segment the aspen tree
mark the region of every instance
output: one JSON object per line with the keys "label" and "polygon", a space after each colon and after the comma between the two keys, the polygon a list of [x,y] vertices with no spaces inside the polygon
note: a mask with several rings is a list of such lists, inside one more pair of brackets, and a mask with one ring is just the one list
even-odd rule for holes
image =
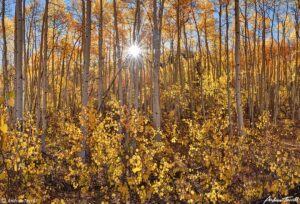
{"label": "aspen tree", "polygon": [[15,27],[16,31],[15,40],[15,55],[16,79],[15,81],[16,85],[16,95],[15,110],[15,114],[16,122],[21,122],[23,118],[23,13],[22,0],[16,0],[15,8],[16,12],[16,22]]}
{"label": "aspen tree", "polygon": [[[154,53],[153,74],[153,119],[156,130],[159,130],[161,127],[161,117],[160,98],[159,88],[160,72],[160,66],[161,44],[161,36],[162,24],[162,20],[164,5],[164,0],[160,1],[154,0],[153,3],[153,47]],[[158,135],[157,133],[156,138],[157,141],[161,141],[161,137],[159,133]]]}
{"label": "aspen tree", "polygon": [[244,134],[244,127],[243,114],[241,98],[241,91],[240,82],[241,78],[240,67],[240,24],[239,15],[240,11],[239,4],[239,0],[235,0],[235,59],[236,79],[236,88],[235,86],[236,94],[236,98],[237,114],[238,134],[240,135]]}
{"label": "aspen tree", "polygon": [[47,43],[48,35],[48,10],[49,0],[46,0],[44,14],[44,27],[42,28],[44,31],[44,42],[41,43],[44,43],[43,58],[43,91],[44,91],[43,95],[43,99],[42,118],[42,127],[43,131],[42,138],[42,152],[45,152],[45,140],[47,128],[47,105],[48,85],[48,79],[47,72],[48,74],[47,60],[48,54],[47,56],[48,42]]}
{"label": "aspen tree", "polygon": [[83,53],[83,64],[82,79],[83,77],[82,84],[82,97],[83,117],[84,122],[83,129],[83,137],[81,155],[82,160],[85,162],[86,160],[87,149],[86,144],[86,138],[88,133],[87,122],[87,113],[89,90],[89,79],[90,57],[91,35],[91,0],[87,0],[86,3],[86,10],[85,12],[85,7],[83,2],[83,17],[85,20],[83,26],[84,24],[84,33],[83,38],[84,36]]}

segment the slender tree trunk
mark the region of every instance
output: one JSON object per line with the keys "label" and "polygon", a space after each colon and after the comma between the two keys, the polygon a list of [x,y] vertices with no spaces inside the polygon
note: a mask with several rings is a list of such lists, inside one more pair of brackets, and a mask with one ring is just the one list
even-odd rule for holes
{"label": "slender tree trunk", "polygon": [[[250,60],[252,56],[252,55],[250,42],[249,37],[248,18],[248,0],[245,0],[245,26],[244,30],[245,38],[244,44],[245,60],[246,79],[247,87],[247,93],[248,111],[250,121],[250,125],[252,125],[253,121],[253,111],[252,113],[253,105],[253,101],[251,93],[251,72],[250,74],[248,55],[250,55]],[[249,48],[248,46],[249,44]]]}
{"label": "slender tree trunk", "polygon": [[122,83],[122,71],[119,70],[122,70],[121,57],[121,51],[119,39],[118,24],[118,19],[117,4],[117,0],[113,0],[114,16],[114,25],[116,41],[115,40],[116,46],[116,53],[117,67],[119,71],[118,72],[118,87],[119,101],[121,106],[125,105],[124,104],[123,94]]}
{"label": "slender tree trunk", "polygon": [[193,82],[190,63],[190,51],[188,43],[186,28],[186,25],[183,25],[184,40],[187,63],[187,73],[188,77],[189,91],[189,99],[190,97],[189,105],[190,109],[189,112],[191,117],[193,117],[194,107],[193,93],[194,89],[193,90],[193,85],[192,80]]}
{"label": "slender tree trunk", "polygon": [[272,112],[273,117],[274,115],[274,103],[275,99],[274,94],[274,86],[276,79],[275,80],[276,74],[276,56],[274,50],[274,29],[274,25],[276,10],[276,2],[275,0],[271,3],[273,3],[272,13],[273,11],[271,22],[271,44],[270,51],[271,49],[270,55],[272,63],[271,62],[270,71],[271,71],[269,85],[270,92],[269,99]]}
{"label": "slender tree trunk", "polygon": [[222,2],[223,1],[219,0],[219,67],[217,73],[217,78],[218,80],[221,75],[222,67]]}
{"label": "slender tree trunk", "polygon": [[65,66],[67,47],[68,37],[69,35],[67,34],[65,39],[63,51],[62,56],[60,61],[61,65],[61,70],[59,76],[60,74],[59,94],[58,92],[58,102],[57,109],[60,110],[63,106],[64,104],[62,102],[62,98],[63,98],[62,94],[63,88],[63,80],[65,76]]}
{"label": "slender tree trunk", "polygon": [[[283,55],[283,64],[282,73],[281,78],[282,76],[282,80],[284,83],[285,87],[288,94],[290,93],[288,77],[288,63],[287,59],[286,42],[286,36],[287,34],[286,29],[288,17],[288,13],[289,1],[286,1],[286,10],[285,17],[282,23],[282,34],[283,46],[282,44],[283,50],[282,49]],[[288,101],[290,102],[290,100]],[[292,104],[288,104],[290,105]]]}
{"label": "slender tree trunk", "polygon": [[26,111],[25,106],[25,100],[26,98],[24,88],[24,84],[26,89],[27,80],[27,76],[28,70],[27,72],[26,55],[26,48],[25,31],[25,25],[26,5],[26,0],[23,0],[22,3],[22,41],[23,45],[22,46],[22,50],[23,54],[22,59],[23,63],[22,61],[22,111],[24,112]]}
{"label": "slender tree trunk", "polygon": [[261,76],[261,80],[260,85],[261,83],[260,92],[260,109],[262,113],[266,109],[265,105],[266,107],[265,99],[266,101],[265,93],[266,95],[266,81],[265,77],[266,73],[265,74],[266,66],[266,29],[266,25],[265,8],[265,1],[263,0],[263,20],[262,25],[263,23],[262,34],[262,63]]}
{"label": "slender tree trunk", "polygon": [[[278,112],[279,104],[279,97],[280,79],[280,33],[279,26],[276,27],[278,27],[277,34],[277,55],[276,78],[275,96],[274,111],[273,120],[276,125],[277,123]],[[277,14],[277,20],[279,23],[279,14]]]}
{"label": "slender tree trunk", "polygon": [[9,85],[8,72],[8,68],[7,51],[7,43],[6,34],[5,17],[5,11],[5,3],[6,5],[5,0],[2,0],[2,29],[3,41],[2,58],[3,77],[3,94],[5,103],[7,106],[8,99],[9,99],[8,95],[9,91]]}
{"label": "slender tree trunk", "polygon": [[[296,7],[297,7],[295,11],[295,22],[296,40],[296,48],[295,59],[296,57],[295,64],[295,70],[294,68],[295,78],[293,83],[292,92],[292,101],[293,99],[292,108],[292,120],[295,120],[296,107],[297,103],[297,89],[299,89],[298,80],[298,73],[299,67],[298,67],[299,45],[299,15],[300,3],[299,0],[297,4],[296,2]],[[299,101],[298,102],[299,104]]]}
{"label": "slender tree trunk", "polygon": [[174,70],[174,83],[177,83],[178,79],[179,72],[180,60],[180,33],[181,35],[180,28],[180,4],[179,0],[177,0],[176,3],[176,20],[177,36],[177,45],[176,54],[176,58],[175,60],[173,55],[174,65],[175,63]]}
{"label": "slender tree trunk", "polygon": [[43,132],[41,140],[42,140],[42,152],[44,152],[46,151],[45,146],[46,145],[45,142],[47,126],[47,105],[48,85],[48,75],[47,77],[48,71],[47,64],[47,60],[48,54],[47,56],[48,43],[47,38],[48,40],[48,10],[49,0],[46,0],[45,6],[44,17],[44,42],[41,43],[44,43],[43,58],[43,91],[44,91],[43,95],[43,99],[42,118],[42,126]]}
{"label": "slender tree trunk", "polygon": [[235,0],[235,56],[236,76],[236,97],[237,113],[238,133],[239,135],[243,135],[244,133],[243,111],[242,108],[241,96],[240,77],[241,79],[240,68],[240,29],[239,12],[240,14],[239,7],[239,0]]}
{"label": "slender tree trunk", "polygon": [[256,0],[254,1],[255,5],[255,17],[254,24],[253,41],[253,49],[252,53],[253,53],[252,57],[251,70],[252,74],[251,75],[251,94],[252,104],[250,112],[251,120],[252,121],[251,126],[253,129],[254,125],[254,103],[255,81],[255,72],[254,72],[256,64],[256,59],[257,61],[256,54],[256,41],[257,23],[257,7]]}
{"label": "slender tree trunk", "polygon": [[181,11],[180,0],[177,0],[176,18],[177,34],[177,45],[176,62],[177,70],[179,71],[179,75],[180,81],[181,92],[183,91],[184,85],[184,73],[182,69],[181,62],[181,27],[182,29],[181,20]]}
{"label": "slender tree trunk", "polygon": [[[204,21],[204,36],[206,51],[206,64],[208,76],[210,76],[211,72],[212,74],[212,76],[214,79],[213,70],[210,70],[210,53],[208,41],[208,37],[207,24],[207,17],[205,12]],[[210,79],[208,80],[209,82],[210,85]]]}
{"label": "slender tree trunk", "polygon": [[232,123],[231,110],[231,99],[230,82],[230,73],[229,56],[229,47],[228,43],[229,39],[229,19],[228,12],[229,0],[226,4],[226,39],[226,45],[225,43],[226,49],[226,63],[227,81],[227,108],[228,112],[229,128],[229,134],[232,135],[233,135]]}
{"label": "slender tree trunk", "polygon": [[39,64],[37,74],[37,87],[36,106],[36,127],[39,128],[41,127],[41,123],[40,125],[41,119],[41,96],[42,98],[41,90],[43,74],[43,54],[44,48],[43,50],[44,45],[45,29],[45,14],[42,21],[42,26],[41,37],[39,55]]}
{"label": "slender tree trunk", "polygon": [[83,115],[83,119],[84,123],[83,128],[83,137],[81,155],[82,160],[85,162],[86,160],[87,149],[86,144],[86,138],[88,133],[87,114],[88,103],[89,91],[89,77],[90,57],[91,36],[91,0],[86,0],[86,16],[85,13],[85,6],[83,2],[83,17],[86,19],[83,25],[84,25],[84,37],[83,52],[83,56],[84,60],[83,65],[84,65],[82,73],[82,97]]}
{"label": "slender tree trunk", "polygon": [[55,38],[56,22],[54,17],[53,19],[53,27],[52,32],[53,32],[52,36],[53,35],[52,41],[54,48],[53,46],[52,61],[52,71],[51,69],[52,75],[52,93],[53,105],[53,109],[55,112],[57,105],[56,91],[55,84],[55,65],[54,67],[55,61]]}
{"label": "slender tree trunk", "polygon": [[20,122],[21,124],[23,117],[23,67],[23,18],[23,14],[22,0],[16,0],[15,11],[16,9],[16,36],[15,43],[16,49],[15,47],[16,61],[16,102],[15,106],[16,122]]}
{"label": "slender tree trunk", "polygon": [[295,106],[297,106],[296,101],[297,100],[298,102],[298,107],[295,107],[295,109],[298,109],[298,120],[300,120],[300,70],[298,58],[299,56],[298,48],[299,50],[299,40],[300,36],[299,31],[299,23],[300,1],[298,0],[299,1],[295,4],[297,5],[296,16],[297,19],[296,24],[297,29],[296,30],[296,34],[297,42],[296,40],[297,46],[297,53],[296,57],[297,61],[295,81],[295,88],[296,96],[295,96],[297,99],[295,99]]}
{"label": "slender tree trunk", "polygon": [[[133,94],[134,80],[134,70],[135,66],[134,62],[131,62],[129,66],[129,86],[128,103],[129,111],[131,110],[132,106],[132,98]],[[126,78],[125,80],[127,81]]]}
{"label": "slender tree trunk", "polygon": [[[24,34],[25,35],[26,39],[24,41],[24,102],[25,100],[24,107],[24,112],[30,111],[29,106],[29,105],[34,102],[28,99],[30,99],[30,94],[29,83],[30,71],[28,68],[30,60],[30,51],[32,51],[32,47],[33,47],[31,43],[32,39],[34,33],[32,32],[33,22],[35,14],[35,10],[36,6],[34,5],[33,4],[33,9],[31,12],[31,16],[29,24],[28,33],[28,35]],[[23,5],[24,11],[25,9],[25,2]],[[24,32],[25,34],[25,21],[24,23]],[[25,11],[23,14],[24,17],[23,17],[25,20]],[[27,40],[27,48],[25,45],[26,45],[26,40]]]}
{"label": "slender tree trunk", "polygon": [[103,60],[104,62],[103,55],[103,0],[100,0],[99,20],[98,46],[98,111],[102,112],[101,111],[102,102],[103,88],[103,77],[104,65]]}
{"label": "slender tree trunk", "polygon": [[194,23],[196,29],[197,37],[199,52],[199,59],[200,59],[197,65],[196,66],[197,69],[199,69],[198,74],[199,72],[200,80],[200,88],[201,102],[202,112],[204,120],[206,120],[205,100],[205,96],[203,92],[203,73],[204,71],[202,67],[202,54],[201,39],[200,32],[198,27],[197,22],[194,11],[193,9],[192,11]]}
{"label": "slender tree trunk", "polygon": [[[161,114],[160,103],[159,82],[160,67],[161,43],[161,36],[162,22],[162,18],[164,6],[164,0],[161,1],[163,2],[158,3],[157,0],[154,0],[153,7],[153,41],[154,57],[153,78],[153,88],[154,86],[153,95],[153,115],[154,125],[157,131],[161,128]],[[161,135],[157,133],[156,137],[156,141],[161,141]],[[159,3],[159,7],[158,9],[158,5]]]}
{"label": "slender tree trunk", "polygon": [[[142,63],[141,64],[138,60],[135,64],[135,68],[136,66],[135,72],[134,89],[134,106],[137,111],[139,107],[139,100],[138,102],[139,92],[139,85],[141,82],[139,75],[141,75],[141,71]],[[140,0],[136,0],[136,27],[134,36],[134,40],[138,46],[139,44],[140,46],[140,38],[141,20],[140,4]],[[142,55],[139,57],[143,57]]]}

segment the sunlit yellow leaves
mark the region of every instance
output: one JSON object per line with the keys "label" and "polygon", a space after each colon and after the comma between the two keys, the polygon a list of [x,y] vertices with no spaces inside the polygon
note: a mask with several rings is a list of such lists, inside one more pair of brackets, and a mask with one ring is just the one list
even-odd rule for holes
{"label": "sunlit yellow leaves", "polygon": [[64,199],[60,199],[56,198],[50,202],[52,203],[50,204],[65,204],[65,203]]}
{"label": "sunlit yellow leaves", "polygon": [[96,118],[97,120],[96,116],[97,112],[95,109],[91,108],[89,108],[88,113],[88,124],[91,131],[93,131],[96,127],[96,123],[97,121]]}
{"label": "sunlit yellow leaves", "polygon": [[12,97],[8,99],[10,100],[7,101],[7,104],[11,107],[13,107],[15,103],[14,97],[13,99]]}
{"label": "sunlit yellow leaves", "polygon": [[[31,118],[26,116],[23,124],[24,132],[21,132],[14,129],[8,131],[6,126],[3,127],[4,121],[7,120],[7,116],[5,113],[3,121],[3,115],[0,116],[1,129],[0,132],[2,145],[1,152],[3,159],[0,164],[5,166],[4,170],[6,173],[1,172],[1,177],[4,176],[7,180],[7,171],[11,173],[9,175],[11,179],[13,174],[18,176],[14,177],[15,181],[19,183],[17,187],[18,187],[19,195],[23,195],[23,198],[29,199],[30,197],[34,198],[37,202],[43,197],[45,189],[44,190],[40,179],[44,172],[45,168],[42,158],[40,150],[40,142],[33,124]],[[3,190],[3,185],[7,185],[7,182],[0,182],[2,185],[0,185],[0,191],[4,191]],[[3,129],[7,133],[3,135]],[[27,134],[30,133],[30,136]],[[21,172],[20,174],[17,172]]]}
{"label": "sunlit yellow leaves", "polygon": [[129,193],[128,187],[125,185],[121,184],[118,188],[118,190],[125,199],[126,200],[128,200],[129,196],[130,196]]}
{"label": "sunlit yellow leaves", "polygon": [[[6,99],[8,101],[5,101],[6,102],[8,106],[13,107],[15,103],[14,97],[15,99],[15,94],[12,90],[11,92],[8,92],[8,96],[6,97],[9,99]],[[5,100],[1,95],[0,97],[0,104],[4,102],[4,100]]]}
{"label": "sunlit yellow leaves", "polygon": [[8,125],[4,122],[4,118],[0,116],[1,117],[0,120],[0,132],[1,132],[5,134],[6,134],[8,130]]}
{"label": "sunlit yellow leaves", "polygon": [[1,171],[0,174],[0,181],[4,180],[7,176],[7,173],[5,171]]}
{"label": "sunlit yellow leaves", "polygon": [[[45,190],[45,184],[41,183],[40,178],[46,178],[58,185],[62,183],[79,192],[82,197],[103,194],[103,202],[133,202],[131,195],[135,195],[138,203],[148,203],[156,196],[165,201],[171,203],[178,200],[183,203],[236,203],[242,201],[247,203],[269,192],[276,193],[285,192],[295,184],[300,182],[300,163],[293,150],[286,150],[280,142],[278,135],[289,133],[289,139],[293,134],[293,123],[289,121],[283,121],[281,132],[272,125],[269,114],[264,112],[256,123],[257,128],[248,130],[246,137],[228,136],[228,118],[226,114],[226,103],[223,108],[214,110],[204,122],[201,118],[201,108],[193,114],[197,119],[188,119],[175,123],[168,119],[165,123],[165,129],[160,131],[162,142],[153,142],[153,136],[156,132],[152,126],[149,118],[134,111],[129,113],[119,108],[117,102],[111,100],[108,104],[110,110],[100,116],[94,109],[88,109],[86,113],[87,125],[89,132],[86,142],[89,149],[90,163],[83,163],[79,153],[82,148],[82,123],[74,122],[68,111],[57,113],[49,121],[47,149],[51,155],[42,159],[40,149],[40,137],[32,119],[25,119],[23,132],[11,130],[4,126],[7,120],[7,114],[1,114],[0,127],[0,134],[9,136],[5,140],[9,148],[2,148],[6,156],[5,163],[10,172],[20,175],[20,190],[32,192],[36,190],[36,182],[40,186],[37,192],[46,194],[55,189]],[[0,181],[7,178],[7,173],[3,170],[0,174]],[[52,203],[66,203],[70,200],[54,199]],[[165,94],[164,97],[174,98],[174,92],[169,95]],[[126,134],[120,131],[120,126],[126,130]],[[127,116],[122,118],[120,123],[120,115]],[[123,145],[128,138],[128,145]],[[95,190],[95,186],[101,187]],[[47,185],[52,187],[52,183]]]}
{"label": "sunlit yellow leaves", "polygon": [[135,174],[136,173],[142,170],[142,164],[140,156],[136,155],[135,155],[130,159],[130,163],[133,167],[132,170]]}

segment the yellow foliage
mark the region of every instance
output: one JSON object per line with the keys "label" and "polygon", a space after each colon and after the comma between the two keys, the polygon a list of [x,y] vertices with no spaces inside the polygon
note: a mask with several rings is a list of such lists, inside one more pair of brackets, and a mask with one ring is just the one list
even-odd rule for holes
{"label": "yellow foliage", "polygon": [[[7,187],[7,176],[13,181],[23,183],[16,189],[17,195],[31,196],[43,201],[48,200],[54,203],[65,203],[69,201],[49,196],[66,188],[70,192],[79,193],[84,198],[101,196],[103,203],[124,202],[149,203],[160,199],[171,204],[180,201],[184,203],[223,203],[249,202],[268,193],[285,193],[296,183],[300,183],[300,164],[296,151],[287,150],[282,146],[279,135],[288,133],[292,138],[290,121],[285,122],[281,133],[270,121],[269,113],[265,112],[260,116],[255,129],[246,129],[247,135],[242,137],[226,135],[229,124],[227,116],[223,114],[227,109],[215,110],[205,122],[200,123],[195,120],[185,119],[177,123],[168,122],[164,131],[159,132],[162,138],[160,142],[155,141],[156,132],[147,117],[135,111],[128,112],[124,109],[120,109],[116,101],[112,101],[108,104],[110,111],[99,115],[95,110],[91,109],[86,111],[89,122],[86,144],[89,151],[89,159],[88,163],[83,163],[79,153],[82,148],[82,123],[75,122],[68,111],[56,113],[49,121],[49,127],[47,131],[47,155],[42,157],[41,150],[40,133],[35,127],[32,117],[25,118],[22,132],[15,130],[9,130],[5,127],[6,115],[0,119],[0,130],[7,148],[2,148],[5,158],[6,170],[0,172],[0,191],[4,191]],[[195,118],[199,118],[198,112],[194,112]],[[14,176],[7,172],[14,172]]]}
{"label": "yellow foliage", "polygon": [[0,131],[4,134],[6,134],[8,130],[8,126],[5,122],[4,124],[4,119],[2,116],[0,119]]}
{"label": "yellow foliage", "polygon": [[14,97],[13,99],[11,96],[7,102],[7,104],[11,107],[13,107],[15,103]]}

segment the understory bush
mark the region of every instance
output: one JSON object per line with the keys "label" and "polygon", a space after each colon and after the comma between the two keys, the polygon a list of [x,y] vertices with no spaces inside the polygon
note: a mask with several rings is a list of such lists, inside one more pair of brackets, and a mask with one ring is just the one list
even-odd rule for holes
{"label": "understory bush", "polygon": [[[225,109],[218,110],[210,114],[209,118],[202,124],[196,120],[184,119],[177,123],[166,122],[162,131],[155,131],[148,117],[135,111],[127,111],[118,107],[117,103],[112,101],[108,105],[110,111],[99,114],[92,107],[87,111],[88,119],[88,132],[87,139],[88,159],[83,163],[79,153],[82,147],[82,132],[80,118],[72,118],[67,111],[53,114],[49,119],[49,127],[46,134],[46,152],[41,153],[41,137],[42,133],[35,128],[34,120],[28,115],[24,120],[22,128],[8,128],[6,110],[1,109],[1,122],[0,197],[5,198],[18,198],[35,199],[40,202],[67,203],[71,202],[136,203],[155,203],[164,202],[173,203],[180,201],[187,203],[246,203],[270,195],[278,197],[288,195],[290,189],[300,183],[300,170],[299,147],[295,141],[299,141],[299,136],[294,133],[292,121],[286,120],[279,126],[274,126],[271,122],[269,113],[265,112],[260,116],[255,128],[245,130],[246,134],[242,136],[228,135],[229,124]],[[161,141],[156,140],[157,133],[162,137]],[[195,112],[195,118],[201,113]]]}

